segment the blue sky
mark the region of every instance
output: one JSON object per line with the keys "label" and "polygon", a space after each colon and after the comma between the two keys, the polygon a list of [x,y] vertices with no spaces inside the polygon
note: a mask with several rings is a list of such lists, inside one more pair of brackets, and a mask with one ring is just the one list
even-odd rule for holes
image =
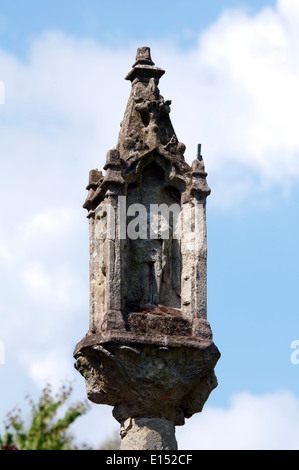
{"label": "blue sky", "polygon": [[[0,171],[2,204],[0,218],[0,276],[1,282],[0,319],[0,340],[5,344],[5,364],[0,365],[1,401],[0,418],[28,394],[37,396],[46,378],[56,386],[67,377],[75,383],[75,395],[82,400],[85,396],[83,380],[73,369],[72,350],[88,329],[88,225],[83,208],[89,169],[103,166],[107,150],[115,145],[129,91],[128,83],[123,80],[135,59],[136,46],[151,46],[153,61],[167,71],[160,82],[161,94],[172,101],[171,119],[179,138],[187,146],[186,159],[190,163],[195,157],[197,143],[201,142],[211,193],[208,199],[208,318],[222,356],[216,368],[219,386],[211,395],[203,413],[192,418],[177,433],[180,447],[202,448],[299,448],[299,416],[298,365],[291,363],[291,342],[299,339],[298,300],[299,257],[298,252],[299,157],[298,116],[299,103],[298,84],[299,6],[297,0],[270,0],[153,1],[149,4],[134,1],[38,2],[30,0],[9,2],[4,0],[0,7],[0,78],[5,84],[5,104],[0,106]],[[118,427],[108,407],[94,405],[90,413],[75,428],[78,439],[99,442]]]}
{"label": "blue sky", "polygon": [[241,7],[253,13],[262,7],[274,5],[275,0],[253,0],[249,1],[235,0],[213,0],[208,4],[202,0],[175,1],[165,0],[152,0],[150,4],[133,0],[124,2],[120,0],[88,0],[84,2],[65,0],[61,3],[57,0],[41,3],[35,0],[16,0],[12,3],[4,0],[1,7],[1,19],[0,28],[2,45],[10,50],[22,55],[26,54],[27,43],[31,38],[41,33],[46,29],[55,29],[63,31],[67,34],[73,34],[79,37],[91,37],[102,43],[112,46],[119,47],[132,42],[137,42],[151,41],[153,37],[161,39],[170,38],[182,47],[189,47],[199,31],[217,18],[225,8],[236,8]]}

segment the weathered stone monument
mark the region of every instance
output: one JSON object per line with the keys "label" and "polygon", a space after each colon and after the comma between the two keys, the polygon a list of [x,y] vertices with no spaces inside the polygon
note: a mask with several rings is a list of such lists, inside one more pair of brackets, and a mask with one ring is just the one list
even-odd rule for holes
{"label": "weathered stone monument", "polygon": [[175,425],[184,425],[184,420],[201,411],[210,393],[218,384],[213,370],[221,354],[213,343],[211,329],[207,320],[206,283],[207,246],[206,241],[206,198],[210,193],[199,145],[197,157],[190,167],[184,159],[185,145],[178,141],[169,116],[171,103],[161,96],[158,85],[164,70],[155,66],[147,46],[138,49],[135,63],[126,77],[133,85],[122,123],[116,148],[108,151],[104,168],[105,174],[97,170],[90,170],[87,198],[84,207],[88,212],[90,231],[90,326],[86,335],[75,348],[76,368],[85,379],[88,398],[95,403],[113,405],[113,415],[121,427],[121,450],[176,450]]}

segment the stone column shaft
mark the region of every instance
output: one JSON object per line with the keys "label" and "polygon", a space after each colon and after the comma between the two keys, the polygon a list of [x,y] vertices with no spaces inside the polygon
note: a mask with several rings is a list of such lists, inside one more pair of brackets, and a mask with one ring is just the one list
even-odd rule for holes
{"label": "stone column shaft", "polygon": [[174,423],[164,418],[156,418],[130,418],[122,422],[120,434],[121,436],[121,450],[177,450],[177,442],[175,436],[175,428]]}

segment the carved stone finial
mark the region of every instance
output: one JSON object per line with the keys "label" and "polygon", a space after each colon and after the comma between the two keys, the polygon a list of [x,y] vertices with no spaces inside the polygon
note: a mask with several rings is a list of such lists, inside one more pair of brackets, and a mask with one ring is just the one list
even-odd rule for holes
{"label": "carved stone finial", "polygon": [[150,48],[146,46],[145,47],[141,47],[137,49],[136,60],[132,67],[132,69],[124,79],[129,80],[133,82],[137,77],[140,82],[149,82],[150,79],[153,78],[158,82],[161,77],[165,72],[162,68],[156,67],[154,63],[151,58]]}
{"label": "carved stone finial", "polygon": [[202,160],[201,149],[201,144],[198,144],[197,151],[197,158],[200,162]]}
{"label": "carved stone finial", "polygon": [[150,65],[155,65],[151,58],[150,48],[146,46],[144,47],[140,47],[137,49],[136,60],[133,66],[134,68],[137,64]]}
{"label": "carved stone finial", "polygon": [[201,144],[198,144],[197,151],[197,157],[192,163],[192,185],[191,190],[192,194],[197,194],[198,196],[202,196],[207,197],[211,192],[206,180],[207,174],[205,170],[205,167],[202,155],[201,154]]}

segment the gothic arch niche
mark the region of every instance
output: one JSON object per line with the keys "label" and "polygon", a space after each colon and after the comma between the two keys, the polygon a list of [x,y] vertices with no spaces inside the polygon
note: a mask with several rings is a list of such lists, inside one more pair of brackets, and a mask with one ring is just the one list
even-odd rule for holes
{"label": "gothic arch niche", "polygon": [[[135,227],[140,237],[133,239],[129,236],[131,232],[127,230],[125,269],[126,289],[125,302],[126,308],[133,309],[154,308],[160,306],[170,307],[177,309],[181,309],[181,259],[180,240],[174,236],[174,225],[176,217],[180,210],[180,191],[169,183],[168,170],[155,161],[160,157],[156,154],[153,159],[143,167],[139,181],[129,184],[127,192],[127,229],[131,223],[135,223]],[[136,203],[140,205],[139,210]]]}

